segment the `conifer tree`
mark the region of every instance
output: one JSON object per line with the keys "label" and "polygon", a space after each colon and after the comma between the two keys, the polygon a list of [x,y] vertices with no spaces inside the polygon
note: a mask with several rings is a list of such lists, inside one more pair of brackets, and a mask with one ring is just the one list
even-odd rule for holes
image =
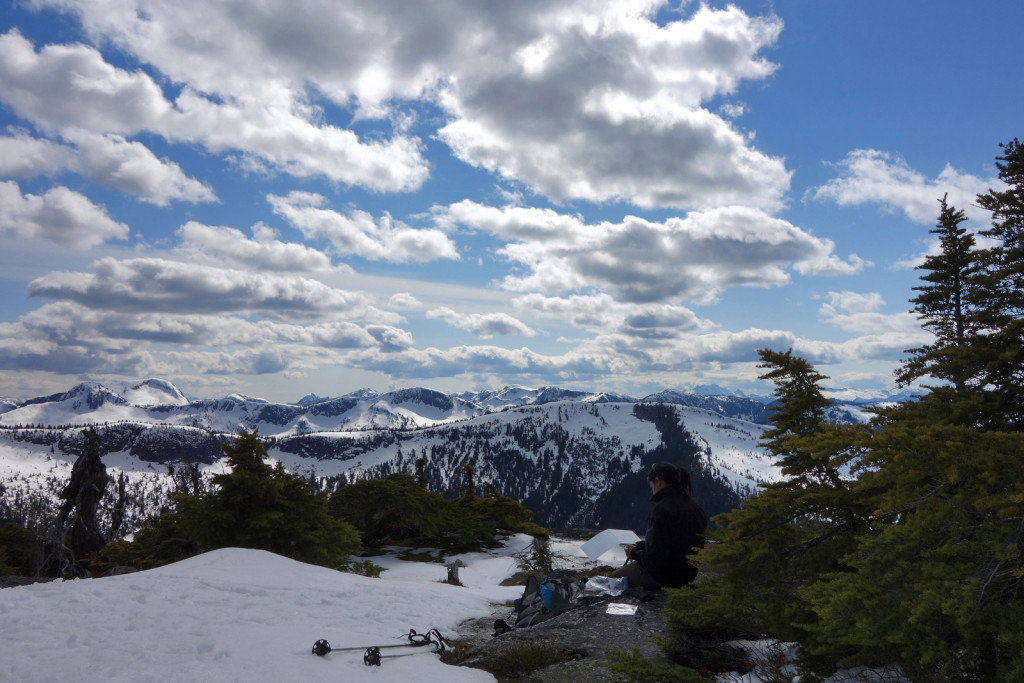
{"label": "conifer tree", "polygon": [[976,335],[973,322],[970,290],[980,268],[974,249],[975,237],[960,225],[967,220],[965,212],[949,205],[945,196],[940,200],[941,208],[937,226],[929,232],[939,237],[940,253],[928,256],[918,270],[927,271],[920,277],[925,284],[912,288],[919,293],[911,302],[923,326],[935,335],[934,343],[907,350],[910,356],[896,375],[898,383],[905,385],[926,376],[948,381],[957,392],[963,392],[972,384],[976,385],[979,369],[969,357]]}
{"label": "conifer tree", "polygon": [[306,478],[286,472],[279,462],[275,467],[265,461],[267,454],[256,432],[242,431],[233,444],[222,446],[230,467],[230,472],[213,476],[213,490],[195,496],[173,495],[178,511],[174,513],[179,531],[204,550],[233,546],[262,549],[303,561],[328,566],[336,566],[344,562],[347,555],[360,547],[358,532],[350,525],[331,516],[328,511],[326,493],[312,493]]}
{"label": "conifer tree", "polygon": [[992,225],[981,234],[996,241],[995,245],[982,251],[981,260],[984,267],[980,280],[982,285],[977,293],[978,321],[986,329],[984,339],[988,353],[984,381],[995,393],[1004,427],[1019,431],[1024,427],[1024,390],[1020,387],[1024,381],[1024,147],[1017,138],[1002,145],[1003,155],[996,158],[999,177],[1008,187],[1002,190],[991,189],[977,198],[979,206],[992,212]]}
{"label": "conifer tree", "polygon": [[760,349],[764,378],[775,382],[778,404],[773,411],[773,427],[764,433],[764,444],[788,478],[779,482],[761,485],[758,492],[747,499],[741,509],[714,517],[717,528],[710,536],[714,541],[699,553],[696,560],[709,578],[698,582],[696,590],[673,595],[670,604],[671,624],[684,642],[694,630],[721,628],[741,634],[770,633],[782,638],[803,641],[813,638],[815,615],[799,590],[825,574],[841,570],[839,560],[849,552],[871,511],[871,501],[854,498],[844,472],[861,454],[857,445],[864,427],[829,425],[824,418],[828,403],[819,384],[824,378],[806,361],[791,353]]}

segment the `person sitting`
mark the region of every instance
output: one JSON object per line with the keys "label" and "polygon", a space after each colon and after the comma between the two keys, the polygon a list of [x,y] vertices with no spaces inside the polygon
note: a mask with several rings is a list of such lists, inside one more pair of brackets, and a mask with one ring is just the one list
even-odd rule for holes
{"label": "person sitting", "polygon": [[708,523],[707,514],[692,497],[692,483],[689,471],[668,462],[660,462],[653,466],[647,475],[655,506],[650,514],[644,540],[625,546],[628,563],[611,574],[616,578],[626,576],[630,587],[659,588],[676,588],[691,583],[699,570],[687,558],[703,545]]}

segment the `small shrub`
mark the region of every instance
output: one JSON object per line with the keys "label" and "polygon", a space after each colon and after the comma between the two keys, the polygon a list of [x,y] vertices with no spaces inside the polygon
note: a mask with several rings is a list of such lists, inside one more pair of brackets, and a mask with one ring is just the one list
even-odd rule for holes
{"label": "small shrub", "polygon": [[611,651],[606,652],[609,659],[608,669],[614,672],[628,677],[634,681],[656,681],[664,683],[709,683],[715,680],[713,676],[708,676],[688,667],[668,664],[657,664],[651,661],[636,649],[629,652]]}
{"label": "small shrub", "polygon": [[339,567],[339,570],[347,573],[351,573],[372,578],[379,578],[384,568],[371,562],[370,560],[360,560],[362,561],[349,562]]}
{"label": "small shrub", "polygon": [[489,655],[484,659],[481,668],[499,678],[516,678],[523,677],[533,672],[559,663],[584,658],[584,654],[576,650],[565,648],[560,648],[545,644],[525,643],[516,643],[506,649]]}

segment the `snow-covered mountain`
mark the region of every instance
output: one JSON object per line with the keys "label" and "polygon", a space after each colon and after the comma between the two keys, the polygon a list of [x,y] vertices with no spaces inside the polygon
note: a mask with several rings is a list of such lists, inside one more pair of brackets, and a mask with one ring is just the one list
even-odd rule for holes
{"label": "snow-covered mountain", "polygon": [[[448,394],[420,387],[382,393],[365,390],[334,398],[309,395],[290,405],[234,394],[217,399],[188,400],[175,386],[160,379],[118,383],[83,382],[67,392],[21,402],[0,415],[0,482],[8,482],[8,489],[48,486],[55,491],[85,442],[81,430],[90,425],[98,431],[104,462],[150,493],[168,485],[167,464],[200,463],[207,469],[222,467],[220,445],[241,430],[258,430],[272,458],[330,488],[358,478],[413,471],[422,457],[431,489],[455,496],[462,482],[464,463],[475,467],[477,484],[490,483],[535,511],[538,523],[551,526],[642,526],[647,468],[660,459],[685,464],[693,473],[699,498],[711,514],[732,509],[760,483],[779,477],[759,442],[770,412],[763,401],[741,396],[711,396],[668,390],[640,398],[562,389],[513,386],[494,391]],[[867,419],[862,405],[836,404],[831,417],[838,423]]]}

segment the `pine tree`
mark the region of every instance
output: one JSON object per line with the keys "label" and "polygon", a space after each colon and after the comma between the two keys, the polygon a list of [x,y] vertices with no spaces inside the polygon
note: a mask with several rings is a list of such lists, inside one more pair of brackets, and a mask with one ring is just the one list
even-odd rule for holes
{"label": "pine tree", "polygon": [[326,493],[313,493],[305,478],[287,472],[279,462],[275,467],[266,462],[267,454],[256,432],[242,431],[233,444],[222,447],[231,471],[213,476],[214,489],[192,497],[174,493],[177,509],[173,516],[174,526],[183,537],[192,541],[203,551],[234,546],[266,550],[302,561],[329,566],[338,566],[360,546],[358,532],[348,524],[331,516],[328,511]]}
{"label": "pine tree", "polygon": [[1024,390],[1020,389],[1024,381],[1024,146],[1016,139],[1002,145],[1003,155],[996,158],[999,177],[1008,186],[1003,190],[991,190],[977,197],[978,205],[992,212],[992,226],[981,234],[996,241],[995,246],[982,251],[981,258],[984,269],[980,278],[981,286],[977,295],[978,321],[984,328],[988,362],[985,369],[984,381],[996,394],[1003,426],[1019,432],[1024,426]]}
{"label": "pine tree", "polygon": [[975,238],[961,224],[967,220],[966,213],[949,205],[944,195],[937,226],[929,232],[939,237],[940,253],[928,257],[917,269],[927,272],[920,277],[926,284],[912,288],[919,293],[911,302],[924,328],[930,330],[936,338],[934,343],[908,350],[909,358],[896,374],[897,382],[905,386],[925,376],[947,381],[960,393],[976,383],[979,369],[968,357],[976,340],[972,312],[970,290],[980,268],[975,251]]}
{"label": "pine tree", "polygon": [[819,383],[824,379],[808,362],[787,352],[759,350],[766,379],[775,382],[778,404],[773,411],[773,427],[764,434],[766,448],[775,456],[787,479],[762,486],[745,501],[742,508],[713,518],[718,528],[710,535],[713,541],[695,559],[709,578],[698,582],[696,589],[673,595],[670,602],[671,621],[679,643],[691,641],[693,633],[715,628],[746,635],[769,633],[788,640],[812,641],[816,617],[800,590],[829,573],[841,571],[840,559],[850,552],[870,515],[871,501],[853,496],[850,477],[843,475],[862,455],[859,445],[867,428],[860,426],[834,426],[824,421],[827,404]]}

